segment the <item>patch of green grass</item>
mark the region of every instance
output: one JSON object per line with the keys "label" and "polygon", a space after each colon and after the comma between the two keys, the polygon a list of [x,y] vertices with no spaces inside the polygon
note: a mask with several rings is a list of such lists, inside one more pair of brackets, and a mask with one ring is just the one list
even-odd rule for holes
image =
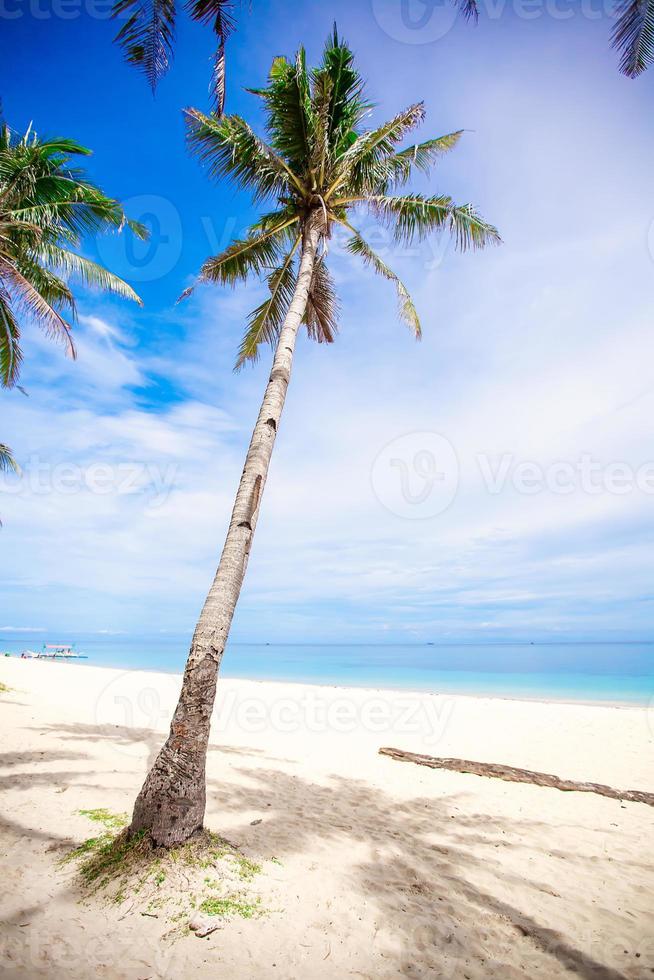
{"label": "patch of green grass", "polygon": [[60,863],[75,861],[78,879],[86,902],[98,895],[111,906],[129,905],[129,913],[152,915],[168,923],[169,929],[162,938],[172,940],[194,934],[188,930],[188,918],[198,910],[227,919],[237,917],[246,919],[267,914],[261,906],[261,898],[250,891],[252,879],[262,871],[261,865],[242,854],[235,845],[214,833],[204,830],[182,845],[169,849],[156,847],[146,831],[129,836],[127,815],[113,813],[105,808],[75,811],[97,825],[98,833],[73,849]]}
{"label": "patch of green grass", "polygon": [[90,838],[83,842],[77,847],[63,858],[62,859],[61,863],[66,863],[77,858],[83,857],[94,851],[101,844],[107,840],[107,834],[100,837]]}
{"label": "patch of green grass", "polygon": [[244,880],[249,881],[262,871],[261,865],[242,856],[240,856],[236,859],[238,864],[239,876]]}
{"label": "patch of green grass", "polygon": [[2,682],[0,682],[0,693],[7,693],[12,691],[12,688]]}
{"label": "patch of green grass", "polygon": [[276,857],[274,856],[270,858],[270,861],[275,864],[283,867],[282,862]]}
{"label": "patch of green grass", "polygon": [[133,865],[135,861],[140,862],[145,854],[151,850],[151,844],[142,830],[131,837],[126,836],[128,832],[124,831],[116,837],[107,834],[91,852],[87,859],[83,860],[79,867],[80,874],[87,885],[95,884],[101,878],[104,885],[126,871],[128,862]]}
{"label": "patch of green grass", "polygon": [[260,898],[253,903],[242,901],[235,897],[229,896],[224,898],[216,897],[207,898],[200,904],[200,911],[212,916],[227,917],[231,915],[236,915],[248,919],[260,913]]}
{"label": "patch of green grass", "polygon": [[82,815],[95,822],[101,823],[107,831],[114,830],[121,830],[126,826],[128,817],[125,813],[119,814],[115,814],[104,808],[84,810],[84,809],[77,811],[79,815]]}

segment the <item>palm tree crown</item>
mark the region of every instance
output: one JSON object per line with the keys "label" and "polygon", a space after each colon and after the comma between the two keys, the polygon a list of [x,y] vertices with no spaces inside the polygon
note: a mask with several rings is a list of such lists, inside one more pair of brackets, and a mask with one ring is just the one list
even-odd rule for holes
{"label": "palm tree crown", "polygon": [[462,130],[402,148],[405,137],[425,118],[424,103],[414,104],[374,130],[361,130],[362,121],[372,108],[364,94],[362,79],[353,64],[353,54],[334,29],[325,48],[321,64],[309,72],[302,48],[292,63],[282,57],[274,59],[266,88],[250,90],[264,101],[269,142],[262,141],[239,116],[208,116],[195,109],[186,110],[189,142],[214,177],[231,176],[260,202],[274,202],[275,207],[252,226],[244,239],[233,242],[224,252],[205,261],[198,280],[233,285],[252,274],[267,275],[269,296],[250,316],[236,366],[257,357],[260,343],[276,341],[294,291],[303,236],[309,221],[319,222],[322,253],[315,264],[304,322],[311,337],[320,342],[333,342],[337,327],[337,305],[334,284],[326,265],[327,243],[335,224],[348,230],[347,249],[396,286],[400,314],[418,338],[421,332],[419,317],[406,287],[351,223],[352,212],[365,209],[393,230],[396,241],[407,244],[443,229],[452,233],[458,249],[478,248],[500,241],[498,232],[468,204],[456,205],[448,195],[396,194],[392,192],[406,183],[415,169],[427,173],[440,156],[457,145]]}
{"label": "palm tree crown", "polygon": [[76,253],[84,235],[123,227],[126,223],[140,238],[148,234],[143,226],[127,220],[120,204],[107,196],[69,163],[70,156],[87,156],[91,152],[70,139],[59,138],[43,141],[28,130],[21,138],[14,135],[5,123],[0,128],[0,385],[10,388],[17,383],[22,359],[20,321],[22,316],[34,320],[50,335],[63,341],[74,357],[70,323],[64,317],[65,312],[75,317],[75,301],[69,283],[71,277],[140,303],[139,298],[129,285],[103,267]]}

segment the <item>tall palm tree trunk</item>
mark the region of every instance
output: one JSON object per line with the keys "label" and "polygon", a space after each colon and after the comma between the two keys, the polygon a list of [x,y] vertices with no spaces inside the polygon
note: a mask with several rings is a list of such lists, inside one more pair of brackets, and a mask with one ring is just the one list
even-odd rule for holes
{"label": "tall palm tree trunk", "polygon": [[202,827],[206,802],[206,757],[218,672],[244,577],[274,443],[289,384],[296,337],[306,308],[319,238],[318,214],[314,213],[307,221],[303,238],[301,260],[295,292],[279,336],[271,372],[248,451],[219,565],[194,633],[179,699],[172,721],[169,735],[147,776],[135,804],[129,833],[147,830],[157,845],[170,846],[183,842]]}

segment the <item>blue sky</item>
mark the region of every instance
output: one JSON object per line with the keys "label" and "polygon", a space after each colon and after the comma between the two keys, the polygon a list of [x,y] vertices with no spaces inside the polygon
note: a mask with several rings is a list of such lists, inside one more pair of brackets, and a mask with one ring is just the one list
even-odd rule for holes
{"label": "blue sky", "polygon": [[[476,205],[504,236],[502,248],[460,257],[445,240],[399,250],[366,218],[359,222],[409,285],[423,319],[424,341],[417,346],[396,318],[393,291],[346,258],[337,238],[330,251],[342,301],[341,335],[333,348],[301,343],[233,636],[237,640],[499,640],[507,638],[650,638],[652,634],[653,379],[654,201],[651,188],[653,72],[633,82],[618,75],[603,1],[485,2],[478,27],[410,0],[404,20],[396,0],[330,4],[256,0],[243,10],[229,50],[228,108],[260,125],[257,102],[242,89],[263,82],[273,54],[293,52],[302,41],[315,61],[334,19],[352,46],[376,104],[371,125],[419,98],[426,101],[425,137],[464,128],[467,134],[428,185]],[[77,363],[30,328],[25,331],[24,398],[18,391],[2,393],[2,440],[11,444],[24,468],[24,479],[3,481],[0,626],[54,630],[190,631],[213,574],[270,358],[236,376],[230,371],[245,317],[263,294],[256,284],[234,293],[204,288],[183,306],[173,304],[204,258],[241,232],[254,215],[247,193],[211,184],[183,146],[182,106],[206,108],[211,36],[180,18],[176,61],[155,98],[111,43],[115,25],[88,13],[102,8],[82,0],[63,18],[36,0],[4,7],[21,15],[4,20],[2,99],[9,124],[75,137],[95,151],[88,167],[95,180],[155,228],[149,251],[135,251],[125,236],[86,243],[85,250],[131,281],[146,302],[143,310],[90,293],[80,294]]]}

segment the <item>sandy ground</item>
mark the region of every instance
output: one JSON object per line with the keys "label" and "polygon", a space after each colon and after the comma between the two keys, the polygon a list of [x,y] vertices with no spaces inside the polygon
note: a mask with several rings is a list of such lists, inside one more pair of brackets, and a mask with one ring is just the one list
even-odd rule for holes
{"label": "sandy ground", "polygon": [[0,761],[2,877],[0,975],[9,977],[232,978],[383,978],[642,977],[654,975],[654,910],[653,809],[645,805],[423,768],[378,756],[380,745],[503,763],[626,788],[654,790],[654,714],[643,709],[528,702],[230,680],[221,681],[209,755],[207,826],[228,836],[265,867],[257,882],[268,915],[250,920],[235,918],[205,940],[188,935],[172,945],[162,941],[162,922],[99,903],[82,904],[74,878],[56,863],[64,850],[92,835],[89,823],[77,810],[101,807],[128,812],[167,726],[181,678],[172,675],[2,659],[0,680],[13,689],[0,695],[2,725]]}

